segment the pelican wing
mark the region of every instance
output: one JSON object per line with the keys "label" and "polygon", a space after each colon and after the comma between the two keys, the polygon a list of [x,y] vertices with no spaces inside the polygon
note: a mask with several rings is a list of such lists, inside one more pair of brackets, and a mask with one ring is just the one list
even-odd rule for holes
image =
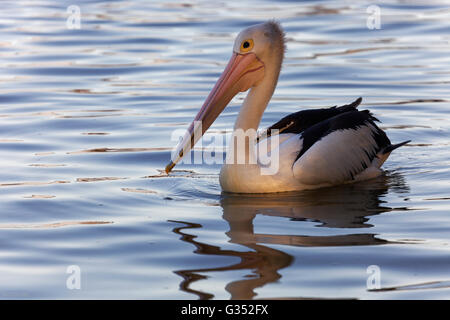
{"label": "pelican wing", "polygon": [[391,147],[391,143],[384,132],[375,124],[376,118],[372,116],[368,110],[361,111],[355,110],[342,113],[309,127],[301,133],[302,147],[293,166],[293,172],[295,177],[305,184],[334,184],[354,180],[357,175],[372,165],[373,160]]}
{"label": "pelican wing", "polygon": [[289,133],[297,134],[301,133],[310,127],[337,115],[356,110],[357,106],[361,103],[362,99],[361,97],[351,103],[339,107],[333,106],[335,107],[328,108],[304,110],[290,114],[268,128],[259,136],[258,140],[269,137],[273,134],[273,130],[278,130],[279,135]]}

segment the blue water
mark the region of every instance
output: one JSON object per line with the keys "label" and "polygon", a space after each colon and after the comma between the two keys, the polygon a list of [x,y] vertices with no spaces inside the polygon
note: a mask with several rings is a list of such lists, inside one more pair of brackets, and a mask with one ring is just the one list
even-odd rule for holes
{"label": "blue water", "polygon": [[[1,1],[0,20],[0,299],[87,298],[157,299],[306,298],[411,299],[450,299],[450,129],[448,116],[450,105],[450,6],[444,1],[384,1],[379,3],[344,1],[183,1],[14,1]],[[287,114],[305,108],[316,108],[348,103],[360,96],[364,97],[362,108],[370,108],[394,143],[411,139],[412,143],[395,151],[384,165],[385,175],[372,181],[320,190],[260,196],[222,194],[218,181],[219,165],[179,165],[170,178],[162,173],[175,143],[171,138],[173,130],[187,127],[228,61],[235,35],[244,27],[276,17],[287,33],[287,53],[278,86],[260,126],[266,127]],[[211,129],[212,133],[231,128],[244,95],[237,96]],[[381,29],[368,29],[366,7],[377,3],[381,10]],[[68,7],[77,4],[81,11],[80,29],[67,29]],[[376,287],[370,285],[372,265],[378,266]],[[81,289],[70,289],[67,283],[74,276]],[[80,273],[67,273],[69,267],[77,266]]]}

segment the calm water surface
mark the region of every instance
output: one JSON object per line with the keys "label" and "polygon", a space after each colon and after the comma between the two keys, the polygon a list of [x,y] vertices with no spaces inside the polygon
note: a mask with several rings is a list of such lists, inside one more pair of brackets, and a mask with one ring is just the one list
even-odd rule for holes
{"label": "calm water surface", "polygon": [[[450,8],[445,1],[381,1],[381,29],[367,29],[367,6],[378,3],[358,1],[185,1],[34,1],[1,1],[0,20],[0,298],[107,298],[186,299],[276,298],[450,299],[450,126]],[[278,87],[261,123],[264,128],[290,112],[347,103],[362,95],[364,108],[371,109],[394,143],[410,139],[412,143],[395,151],[385,165],[385,175],[372,181],[316,191],[250,196],[222,194],[218,182],[219,165],[180,165],[169,178],[161,173],[176,142],[170,140],[173,130],[187,127],[230,57],[234,36],[244,27],[273,18],[279,19],[287,32],[288,50]],[[211,129],[215,133],[231,128],[244,96],[238,95]],[[81,29],[67,29],[67,6],[75,4],[81,8]],[[81,290],[68,290],[66,283],[71,264],[81,269]],[[367,286],[368,266],[379,266],[381,287],[374,290]]]}

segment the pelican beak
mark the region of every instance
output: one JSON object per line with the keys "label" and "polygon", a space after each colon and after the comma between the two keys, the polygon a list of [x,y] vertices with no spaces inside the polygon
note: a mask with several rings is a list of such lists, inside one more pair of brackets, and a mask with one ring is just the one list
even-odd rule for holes
{"label": "pelican beak", "polygon": [[251,87],[257,85],[261,81],[264,76],[264,64],[253,52],[244,54],[233,53],[233,54],[227,66],[221,76],[208,96],[202,107],[189,127],[182,141],[178,146],[177,150],[172,159],[165,169],[166,173],[169,173],[182,157],[190,151],[228,104],[237,93],[246,91]]}

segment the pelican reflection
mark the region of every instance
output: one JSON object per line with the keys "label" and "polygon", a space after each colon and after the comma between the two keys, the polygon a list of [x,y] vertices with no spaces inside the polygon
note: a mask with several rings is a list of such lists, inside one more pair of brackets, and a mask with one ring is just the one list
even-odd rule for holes
{"label": "pelican reflection", "polygon": [[[172,230],[181,236],[181,240],[196,246],[195,254],[216,255],[241,258],[238,263],[223,266],[174,271],[184,278],[179,286],[181,290],[197,295],[201,299],[212,299],[214,294],[192,289],[192,283],[207,278],[207,273],[235,270],[248,270],[248,274],[227,284],[225,289],[231,295],[231,299],[251,299],[256,296],[255,289],[276,281],[281,278],[279,271],[292,263],[294,258],[281,250],[279,246],[275,248],[271,245],[282,245],[308,247],[384,245],[392,243],[370,232],[361,232],[364,227],[367,231],[372,226],[369,222],[371,216],[396,209],[384,205],[383,197],[390,189],[395,192],[409,191],[400,174],[394,174],[369,181],[325,189],[275,194],[222,194],[220,204],[223,209],[223,219],[229,224],[229,229],[226,233],[231,243],[246,247],[245,251],[225,249],[205,243],[199,242],[189,229],[202,228],[202,225],[190,222],[176,221],[182,225]],[[292,230],[292,223],[315,222],[317,227],[328,228],[333,232],[313,228],[315,235],[280,234],[277,227],[278,234],[260,233],[255,232],[255,220],[256,216],[269,216],[289,219],[289,230]]]}

